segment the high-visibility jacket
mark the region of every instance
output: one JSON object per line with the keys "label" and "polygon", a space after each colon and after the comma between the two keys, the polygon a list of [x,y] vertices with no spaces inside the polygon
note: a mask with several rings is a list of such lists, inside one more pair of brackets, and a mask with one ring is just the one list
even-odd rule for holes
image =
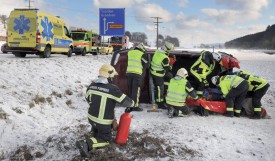
{"label": "high-visibility jacket", "polygon": [[195,63],[191,66],[190,71],[193,75],[197,77],[200,82],[201,82],[206,79],[207,76],[211,73],[215,66],[215,62],[213,56],[211,55],[213,54],[208,51],[203,50],[201,53],[201,55]]}
{"label": "high-visibility jacket", "polygon": [[[144,53],[139,50],[130,50],[128,53],[128,64],[126,73],[132,73],[142,75],[143,68],[142,64],[142,59],[143,59],[142,57]],[[148,60],[143,60],[143,61],[147,61]]]}
{"label": "high-visibility jacket", "polygon": [[102,83],[98,83],[92,82],[94,83],[91,83],[86,92],[86,99],[90,106],[90,107],[88,111],[88,117],[90,120],[95,122],[99,124],[107,125],[111,125],[113,121],[114,117],[114,109],[117,102],[122,104],[123,106],[130,107],[134,107],[134,101],[133,101],[127,96],[121,92],[121,91],[116,85],[107,83],[107,84]]}
{"label": "high-visibility jacket", "polygon": [[224,97],[226,97],[226,96],[232,88],[236,88],[237,87],[244,81],[246,81],[246,80],[236,75],[226,75],[219,78],[219,80],[220,83],[219,84],[220,87]]}
{"label": "high-visibility jacket", "polygon": [[[170,68],[169,59],[167,55],[166,55],[164,51],[156,50],[153,56],[151,63],[151,74],[156,75],[154,76],[162,77],[164,76],[166,71],[164,71],[168,68]],[[163,60],[167,59],[166,60],[166,61]]]}
{"label": "high-visibility jacket", "polygon": [[251,73],[244,71],[240,70],[240,71],[235,72],[235,74],[243,78],[248,81],[249,85],[249,90],[247,91],[255,91],[260,89],[264,87],[268,83],[267,80],[264,79],[260,77],[256,76]]}
{"label": "high-visibility jacket", "polygon": [[[190,94],[193,98],[197,99],[198,97],[195,93],[194,89],[193,88],[187,80],[187,79],[182,78],[180,77],[176,78],[177,76],[171,79],[168,87],[166,99],[166,103],[173,106],[177,106],[180,107],[185,106],[185,103],[187,95]],[[179,78],[181,79],[178,79]]]}

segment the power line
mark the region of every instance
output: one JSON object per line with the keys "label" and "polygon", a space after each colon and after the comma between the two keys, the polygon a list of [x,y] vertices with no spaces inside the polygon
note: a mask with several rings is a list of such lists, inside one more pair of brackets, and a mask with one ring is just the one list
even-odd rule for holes
{"label": "power line", "polygon": [[156,19],[156,22],[154,22],[156,26],[157,31],[156,44],[158,50],[158,29],[159,23],[163,23],[158,20],[163,18],[159,17],[150,17]]}

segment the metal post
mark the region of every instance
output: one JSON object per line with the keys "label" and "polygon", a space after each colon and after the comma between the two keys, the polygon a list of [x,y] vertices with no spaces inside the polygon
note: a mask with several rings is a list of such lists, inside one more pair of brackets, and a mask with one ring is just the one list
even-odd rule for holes
{"label": "metal post", "polygon": [[158,28],[159,23],[163,23],[158,21],[160,20],[158,19],[163,19],[160,17],[150,17],[156,19],[157,21],[153,23],[155,23],[157,28],[156,27],[157,31],[156,40],[156,46],[158,50],[158,45],[159,47],[158,42],[158,30],[159,26]]}

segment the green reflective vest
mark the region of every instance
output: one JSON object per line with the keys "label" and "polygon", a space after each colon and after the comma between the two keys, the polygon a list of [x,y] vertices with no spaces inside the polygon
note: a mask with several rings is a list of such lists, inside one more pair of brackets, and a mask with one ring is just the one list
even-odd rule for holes
{"label": "green reflective vest", "polygon": [[183,106],[185,106],[185,101],[188,94],[187,93],[185,89],[186,89],[186,86],[187,80],[183,78],[182,79],[178,79],[172,78],[170,81],[168,88],[166,99],[166,103],[170,105],[182,107]]}
{"label": "green reflective vest", "polygon": [[249,90],[247,91],[255,91],[264,87],[267,83],[268,82],[264,79],[260,77],[256,76],[251,73],[244,71],[239,71],[239,76],[243,78],[248,81],[249,85]]}
{"label": "green reflective vest", "polygon": [[141,60],[142,56],[144,53],[138,50],[132,50],[128,52],[128,64],[126,73],[132,73],[142,75],[142,73],[143,69]]}
{"label": "green reflective vest", "polygon": [[226,97],[226,96],[229,92],[232,89],[230,88],[235,88],[239,86],[239,84],[243,82],[244,81],[245,81],[244,79],[238,76],[234,75],[225,75],[227,76],[222,76],[220,79],[219,77],[220,81],[219,85],[220,87],[224,97]]}
{"label": "green reflective vest", "polygon": [[151,63],[151,74],[155,75],[156,76],[163,77],[165,74],[164,68],[163,67],[162,62],[166,57],[169,60],[167,55],[164,53],[158,50],[156,50],[153,56]]}
{"label": "green reflective vest", "polygon": [[202,79],[206,79],[206,78],[211,72],[214,68],[215,66],[215,62],[209,66],[205,64],[202,60],[203,55],[206,51],[205,50],[201,52],[201,55],[195,63],[191,66],[190,71],[192,74],[198,78],[201,83],[202,81]]}

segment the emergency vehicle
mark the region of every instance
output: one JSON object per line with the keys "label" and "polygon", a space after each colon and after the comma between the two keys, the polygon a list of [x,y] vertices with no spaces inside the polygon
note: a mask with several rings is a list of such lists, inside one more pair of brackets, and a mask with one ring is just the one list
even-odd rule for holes
{"label": "emergency vehicle", "polygon": [[112,38],[111,36],[111,41],[110,41],[114,49],[114,51],[122,50],[127,49],[128,49],[129,45],[129,37],[127,36],[113,36]]}
{"label": "emergency vehicle", "polygon": [[77,29],[71,30],[71,36],[73,40],[73,44],[74,48],[73,52],[77,55],[80,55],[85,56],[87,52],[91,52],[92,44],[93,46],[92,40],[93,36],[92,35],[92,31],[88,31],[84,29],[80,28],[75,28]]}
{"label": "emergency vehicle", "polygon": [[55,16],[42,12],[37,9],[15,9],[10,13],[7,32],[7,43],[9,48],[7,52],[11,52],[17,57],[24,57],[28,54],[34,54],[38,55],[42,58],[48,58],[53,53],[61,53],[65,54],[69,57],[71,57],[73,49],[73,42],[70,35],[69,31],[66,26],[63,20],[59,17]]}
{"label": "emergency vehicle", "polygon": [[113,52],[113,46],[108,42],[102,42],[102,38],[97,32],[93,31],[92,34],[92,43],[91,52],[93,55],[102,54],[106,54],[106,55],[114,53]]}

